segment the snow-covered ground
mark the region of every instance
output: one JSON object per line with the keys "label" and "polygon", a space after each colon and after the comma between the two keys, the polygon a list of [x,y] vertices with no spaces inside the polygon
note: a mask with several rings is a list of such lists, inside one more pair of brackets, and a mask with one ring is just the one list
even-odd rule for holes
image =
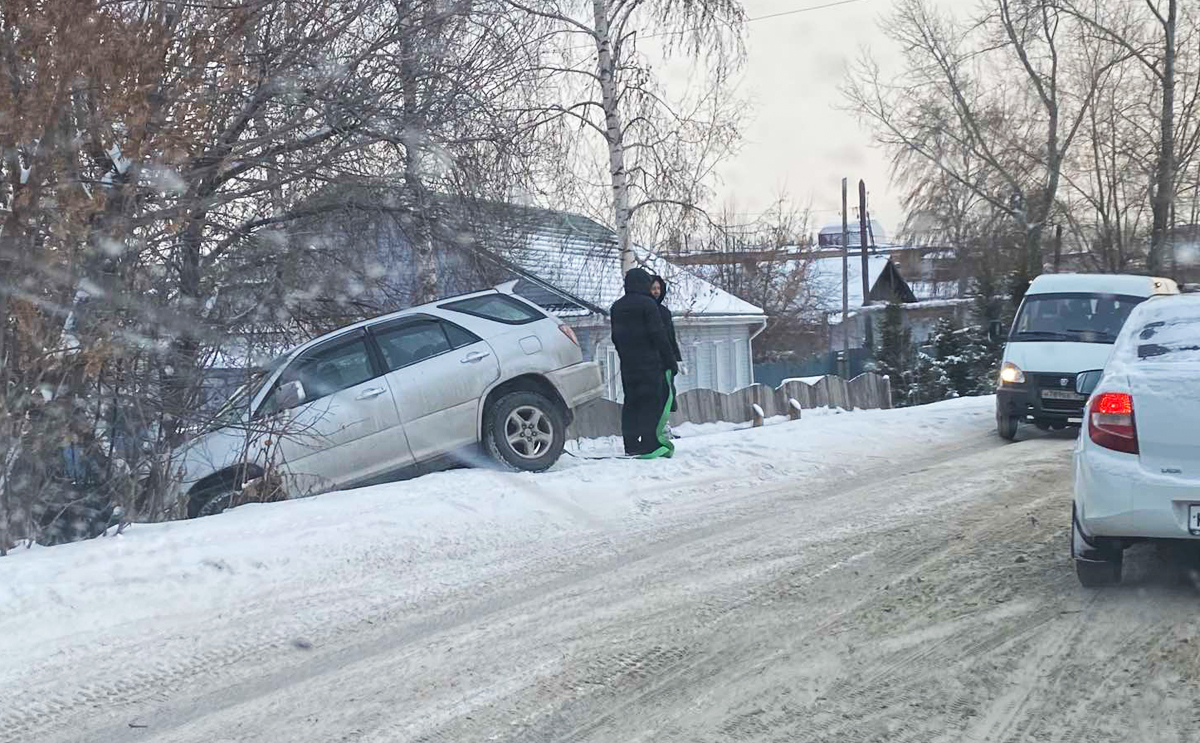
{"label": "snow-covered ground", "polygon": [[[119,537],[16,553],[0,565],[0,741],[332,741],[893,740],[907,724],[914,740],[1002,739],[1019,722],[1059,739],[1064,725],[1088,723],[1087,706],[1061,716],[1068,680],[1093,678],[1076,666],[1065,676],[1048,663],[1085,663],[1072,646],[1101,656],[1112,628],[1084,617],[1100,607],[1083,601],[1070,573],[1062,530],[1069,507],[1069,438],[1051,436],[1003,447],[993,433],[991,398],[959,400],[916,409],[813,415],[756,429],[686,430],[671,461],[568,458],[541,476],[466,469],[292,502],[244,507],[216,517],[166,525],[136,525]],[[1143,600],[1105,606],[1151,628],[1170,610],[1185,622],[1191,610]],[[1162,702],[1145,719],[1173,720],[1184,710]],[[615,448],[610,439],[582,446],[589,457]],[[1176,679],[1177,669],[1159,662],[1156,669]],[[1138,647],[1122,640],[1114,653]]]}
{"label": "snow-covered ground", "polygon": [[[154,622],[197,616],[270,598],[279,586],[313,587],[358,579],[382,566],[426,561],[435,555],[449,559],[480,544],[521,543],[549,534],[613,528],[714,488],[772,483],[842,465],[855,452],[872,450],[880,438],[903,439],[917,426],[911,446],[947,436],[946,424],[976,420],[990,401],[978,399],[932,407],[922,412],[806,410],[800,422],[777,416],[757,430],[748,423],[685,424],[674,429],[682,436],[674,459],[660,461],[579,459],[566,454],[549,473],[514,473],[485,468],[441,472],[406,481],[275,504],[249,504],[215,517],[192,521],[134,525],[120,535],[50,548],[18,549],[0,563],[0,660],[21,660],[33,643],[51,652],[57,639],[94,633],[101,643],[104,634],[137,625],[138,631],[152,635]],[[571,450],[591,457],[621,454],[619,437],[572,442]]]}

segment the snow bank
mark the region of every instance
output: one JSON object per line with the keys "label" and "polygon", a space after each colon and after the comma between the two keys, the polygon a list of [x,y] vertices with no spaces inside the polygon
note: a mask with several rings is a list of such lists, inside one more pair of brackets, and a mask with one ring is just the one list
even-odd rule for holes
{"label": "snow bank", "polygon": [[816,375],[818,376],[796,377],[789,378],[782,380],[781,385],[791,382],[801,382],[810,385],[814,385],[821,381],[827,375]]}
{"label": "snow bank", "polygon": [[[604,540],[604,535],[643,527],[648,520],[667,519],[705,498],[748,499],[762,486],[781,484],[825,471],[853,472],[990,430],[992,398],[967,398],[919,408],[857,412],[807,411],[801,421],[773,418],[768,426],[743,430],[748,424],[687,424],[676,429],[682,437],[673,460],[588,460],[566,456],[547,474],[520,474],[481,469],[442,472],[402,482],[274,504],[244,506],[218,516],[186,522],[132,526],[122,535],[49,548],[19,549],[0,562],[0,667],[19,668],[67,661],[74,647],[118,649],[122,643],[152,643],[214,631],[214,616],[226,623],[252,609],[265,613],[287,601],[311,604],[311,615],[277,617],[281,633],[290,622],[313,621],[332,602],[362,602],[364,615],[377,605],[391,606],[453,586],[466,586],[497,566],[494,547],[535,545],[559,538]],[[582,442],[588,453],[619,452],[616,438]]]}

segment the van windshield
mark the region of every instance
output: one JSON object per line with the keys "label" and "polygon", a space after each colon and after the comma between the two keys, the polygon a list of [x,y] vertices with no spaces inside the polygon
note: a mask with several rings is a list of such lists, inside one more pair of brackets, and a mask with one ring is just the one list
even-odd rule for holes
{"label": "van windshield", "polygon": [[1010,341],[1052,341],[1098,343],[1114,343],[1132,309],[1145,298],[1122,295],[1087,293],[1026,295],[1014,324]]}

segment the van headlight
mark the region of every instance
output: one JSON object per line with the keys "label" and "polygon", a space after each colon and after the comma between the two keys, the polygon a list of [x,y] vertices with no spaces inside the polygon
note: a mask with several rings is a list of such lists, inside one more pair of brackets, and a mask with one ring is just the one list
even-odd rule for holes
{"label": "van headlight", "polygon": [[1000,372],[1000,378],[1001,384],[1023,384],[1026,380],[1024,372],[1018,367],[1010,362],[1005,362],[1002,366]]}

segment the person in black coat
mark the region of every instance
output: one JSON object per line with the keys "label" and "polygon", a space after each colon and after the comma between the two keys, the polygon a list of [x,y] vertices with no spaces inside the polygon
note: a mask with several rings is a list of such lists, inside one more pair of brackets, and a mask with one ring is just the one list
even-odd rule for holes
{"label": "person in black coat", "polygon": [[[654,275],[651,293],[659,305],[660,313],[670,341],[675,360],[681,370],[683,360],[673,320],[672,313],[665,303],[668,290],[668,285],[664,278],[658,275]],[[677,371],[672,377],[671,386],[672,412],[679,410],[674,377],[682,372]]]}
{"label": "person in black coat", "polygon": [[674,447],[664,430],[672,401],[671,381],[678,368],[673,348],[658,304],[652,295],[653,278],[645,269],[633,268],[624,277],[625,294],[613,304],[610,314],[613,342],[620,358],[623,391],[622,430],[626,454],[646,458],[672,455]]}

